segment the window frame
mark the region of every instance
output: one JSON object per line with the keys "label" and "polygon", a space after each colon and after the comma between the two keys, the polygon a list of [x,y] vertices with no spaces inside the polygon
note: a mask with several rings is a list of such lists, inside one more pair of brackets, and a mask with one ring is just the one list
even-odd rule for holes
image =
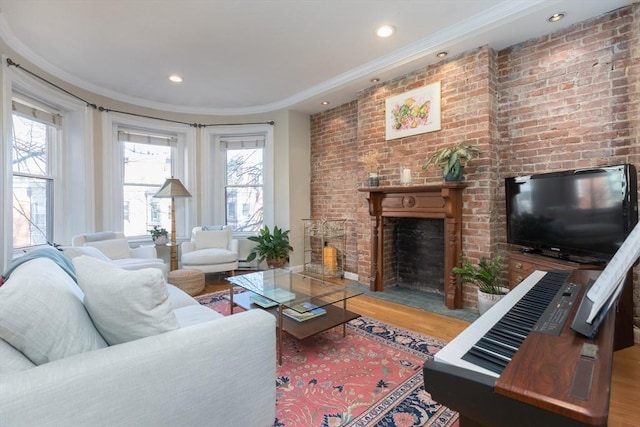
{"label": "window frame", "polygon": [[[11,115],[12,121],[12,126],[11,149],[13,150],[14,139],[15,135],[13,135],[14,115],[46,126],[46,157],[45,161],[46,169],[43,173],[34,173],[18,171],[13,171],[13,164],[11,165],[12,183],[12,194],[15,187],[13,185],[15,177],[30,178],[41,180],[45,183],[46,203],[45,209],[46,213],[46,222],[45,226],[46,232],[44,238],[46,243],[33,244],[17,247],[12,245],[13,251],[20,251],[45,245],[47,242],[54,242],[54,227],[56,215],[56,196],[55,188],[60,187],[58,184],[59,177],[57,167],[58,163],[57,159],[60,153],[61,147],[63,115],[62,112],[52,107],[42,105],[39,101],[30,98],[17,91],[13,91],[12,96],[12,101],[19,102],[23,105],[27,103],[34,105],[38,105],[39,109],[52,111],[52,115],[59,117],[60,123],[50,123],[46,120],[26,114],[18,110],[13,110]],[[12,205],[11,213],[12,221],[14,220],[15,212]],[[34,223],[34,219],[30,216],[29,221],[30,225]],[[12,241],[14,236],[12,231]]]}
{"label": "window frame", "polygon": [[[118,138],[118,132],[119,128],[137,129],[144,132],[176,135],[177,140],[172,157],[171,175],[180,179],[191,194],[195,194],[197,190],[196,177],[194,170],[192,157],[186,154],[195,151],[195,131],[187,125],[167,122],[156,119],[141,118],[124,114],[104,111],[102,115],[103,131],[103,154],[105,159],[110,159],[110,164],[103,169],[103,188],[104,192],[103,205],[105,207],[103,217],[104,226],[103,230],[121,231],[124,226],[124,201],[123,196],[124,174],[124,154]],[[191,229],[187,230],[188,224],[193,223],[193,198],[175,198],[177,240],[189,240]],[[148,234],[143,236],[127,236],[130,242],[139,243],[147,243],[152,241],[151,236]]]}
{"label": "window frame", "polygon": [[[252,124],[248,125],[218,126],[205,128],[202,131],[202,140],[207,142],[202,145],[202,152],[200,168],[203,172],[203,182],[213,183],[210,187],[203,186],[201,209],[202,224],[225,224],[226,220],[225,204],[226,164],[226,157],[220,147],[220,143],[223,138],[237,138],[247,135],[263,135],[265,140],[264,147],[263,182],[263,224],[272,224],[275,216],[274,205],[274,141],[273,126],[268,124]],[[253,232],[238,232],[234,231],[234,236],[240,238],[257,234]]]}
{"label": "window frame", "polygon": [[[64,115],[61,135],[58,139],[56,148],[55,163],[51,165],[52,171],[58,177],[53,186],[52,243],[64,245],[70,244],[72,236],[84,232],[92,227],[95,221],[95,192],[85,190],[94,188],[93,161],[93,108],[81,101],[61,92],[17,69],[2,66],[0,73],[2,88],[2,125],[0,129],[2,140],[2,150],[0,150],[0,162],[3,166],[0,193],[4,212],[13,212],[12,181],[13,174],[12,165],[12,108],[11,101],[14,93],[22,95],[58,110]],[[24,254],[23,249],[13,249],[13,215],[4,215],[0,225],[0,263],[6,267],[15,258]],[[7,56],[2,54],[2,62],[6,62]]]}

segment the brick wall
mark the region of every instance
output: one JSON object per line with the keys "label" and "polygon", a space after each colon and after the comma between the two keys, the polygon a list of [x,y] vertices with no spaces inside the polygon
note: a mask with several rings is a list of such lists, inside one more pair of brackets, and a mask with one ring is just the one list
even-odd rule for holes
{"label": "brick wall", "polygon": [[[357,273],[361,282],[368,283],[370,276],[370,219],[364,194],[356,192],[357,188],[365,185],[373,152],[377,156],[381,185],[399,185],[400,166],[412,168],[414,184],[442,183],[441,171],[432,167],[424,172],[421,167],[427,156],[439,147],[456,143],[462,139],[479,146],[482,153],[465,167],[463,250],[472,261],[506,249],[503,179],[507,176],[579,167],[628,162],[640,167],[639,117],[640,91],[639,37],[640,5],[636,4],[574,26],[568,29],[495,52],[487,47],[481,47],[388,82],[380,83],[360,93],[357,101],[312,117],[312,211],[314,215],[328,216],[327,212],[353,220],[349,243],[349,253],[346,270]],[[384,140],[384,102],[387,98],[437,81],[441,81],[442,130],[389,141]],[[468,286],[463,289],[465,306],[476,306],[475,288]],[[640,286],[636,267],[634,280],[636,316],[640,316]],[[334,159],[338,153],[345,158]]]}
{"label": "brick wall", "polygon": [[311,131],[313,141],[311,147],[311,216],[315,219],[347,219],[347,227],[345,271],[353,272],[358,252],[355,226],[357,222],[355,213],[361,201],[354,189],[357,178],[357,160],[358,156],[356,144],[357,122],[357,103],[355,101],[315,116],[311,122]]}

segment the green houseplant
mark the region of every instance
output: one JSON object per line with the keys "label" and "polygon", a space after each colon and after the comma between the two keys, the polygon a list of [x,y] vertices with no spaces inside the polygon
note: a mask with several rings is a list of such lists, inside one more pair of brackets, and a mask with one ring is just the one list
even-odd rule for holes
{"label": "green houseplant", "polygon": [[474,154],[480,151],[477,146],[469,144],[464,144],[464,139],[454,146],[442,147],[436,150],[432,155],[428,157],[426,162],[423,164],[422,169],[426,170],[430,164],[439,165],[443,165],[443,173],[445,181],[460,181],[462,177],[464,162],[472,159]]}
{"label": "green houseplant", "polygon": [[481,314],[482,314],[501,299],[509,290],[500,286],[500,277],[502,270],[502,256],[497,256],[496,258],[490,259],[482,257],[476,266],[463,257],[461,259],[461,267],[453,267],[452,272],[458,275],[461,282],[466,283],[472,283],[478,285],[478,308]]}
{"label": "green houseplant", "polygon": [[153,241],[157,244],[166,244],[168,241],[168,232],[166,229],[157,225],[152,228],[149,232],[151,235]]}
{"label": "green houseplant", "polygon": [[293,249],[289,242],[289,234],[290,230],[283,230],[275,225],[272,232],[266,224],[259,231],[258,236],[250,236],[246,239],[258,243],[251,249],[246,261],[251,262],[257,258],[259,263],[265,260],[270,268],[280,268],[287,262],[289,254]]}

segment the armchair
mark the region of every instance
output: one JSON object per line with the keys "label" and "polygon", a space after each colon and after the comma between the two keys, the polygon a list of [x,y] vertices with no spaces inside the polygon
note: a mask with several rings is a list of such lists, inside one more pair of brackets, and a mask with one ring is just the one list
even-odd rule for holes
{"label": "armchair", "polygon": [[205,230],[201,227],[193,227],[191,241],[182,243],[181,248],[181,260],[182,268],[196,269],[206,273],[211,273],[229,271],[234,272],[239,266],[238,241],[232,237],[231,228],[228,226],[224,226],[217,230]]}
{"label": "armchair", "polygon": [[135,248],[130,247],[127,240],[122,232],[100,232],[73,236],[72,241],[72,247],[77,249],[79,253],[75,255],[84,254],[100,258],[106,261],[109,261],[121,268],[129,270],[136,270],[146,268],[157,268],[161,270],[166,279],[168,271],[168,267],[162,259],[158,258],[156,250],[154,246],[142,246]]}

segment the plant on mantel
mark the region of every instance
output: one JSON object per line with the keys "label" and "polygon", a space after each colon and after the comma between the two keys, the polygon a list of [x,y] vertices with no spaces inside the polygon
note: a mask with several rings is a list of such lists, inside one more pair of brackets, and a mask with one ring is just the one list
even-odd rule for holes
{"label": "plant on mantel", "polygon": [[474,153],[480,152],[477,146],[470,144],[465,144],[466,140],[463,140],[453,146],[448,146],[437,149],[432,155],[428,157],[421,169],[426,170],[430,164],[439,165],[443,165],[443,173],[445,181],[458,181],[462,180],[463,168],[465,163],[473,158]]}

